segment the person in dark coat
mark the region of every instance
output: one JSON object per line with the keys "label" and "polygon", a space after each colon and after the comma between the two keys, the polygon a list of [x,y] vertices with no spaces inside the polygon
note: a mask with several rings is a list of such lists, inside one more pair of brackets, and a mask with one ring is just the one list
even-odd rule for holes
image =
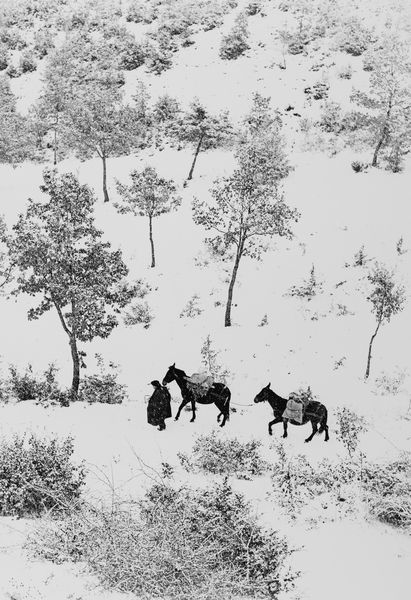
{"label": "person in dark coat", "polygon": [[154,387],[154,391],[148,402],[147,409],[147,419],[148,423],[154,426],[158,426],[159,431],[166,429],[165,419],[172,417],[171,406],[171,397],[167,388],[161,385],[159,381],[155,380],[150,383]]}

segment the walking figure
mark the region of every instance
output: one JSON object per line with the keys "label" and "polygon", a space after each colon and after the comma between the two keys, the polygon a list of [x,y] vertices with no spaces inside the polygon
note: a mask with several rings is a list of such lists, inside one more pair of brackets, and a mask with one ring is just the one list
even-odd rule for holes
{"label": "walking figure", "polygon": [[171,397],[167,388],[161,385],[158,380],[155,380],[150,383],[154,387],[154,391],[148,402],[147,409],[147,420],[150,425],[157,426],[159,431],[165,430],[166,428],[165,419],[172,417],[171,406]]}

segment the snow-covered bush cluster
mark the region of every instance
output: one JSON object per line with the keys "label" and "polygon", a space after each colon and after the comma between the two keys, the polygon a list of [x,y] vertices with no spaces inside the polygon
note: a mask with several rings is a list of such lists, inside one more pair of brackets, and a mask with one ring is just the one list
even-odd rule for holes
{"label": "snow-covered bush cluster", "polygon": [[73,449],[73,441],[71,437],[61,441],[55,438],[50,440],[42,439],[33,435],[29,437],[16,436],[10,441],[1,441],[0,446],[0,515],[37,516],[48,511],[56,513],[67,510],[79,500],[85,479],[85,470],[83,465],[79,465],[72,462]]}
{"label": "snow-covered bush cluster", "polygon": [[32,552],[53,561],[78,560],[86,562],[104,585],[141,596],[177,598],[181,600],[220,598],[226,600],[235,597],[275,598],[281,591],[289,588],[296,576],[284,567],[284,562],[290,551],[285,541],[274,530],[266,529],[259,525],[249,505],[242,495],[235,492],[226,481],[205,489],[176,488],[168,483],[155,483],[141,502],[129,504],[115,503],[107,509],[91,510],[87,507],[72,513],[68,519],[47,524],[37,531],[29,545]]}
{"label": "snow-covered bush cluster", "polygon": [[214,432],[208,435],[202,435],[195,441],[191,455],[180,453],[179,458],[181,463],[187,470],[228,476],[233,475],[241,479],[250,479],[255,476],[263,474],[267,469],[268,465],[261,457],[259,453],[261,442],[257,440],[253,440],[248,442],[242,442],[235,438],[221,439]]}

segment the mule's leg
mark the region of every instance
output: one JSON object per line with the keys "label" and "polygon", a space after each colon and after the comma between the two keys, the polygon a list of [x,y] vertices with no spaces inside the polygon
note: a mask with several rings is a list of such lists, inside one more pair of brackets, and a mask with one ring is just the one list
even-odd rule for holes
{"label": "mule's leg", "polygon": [[287,419],[283,419],[283,428],[284,432],[282,437],[285,438],[289,437],[288,436],[288,431],[287,433],[288,425],[288,421]]}
{"label": "mule's leg", "polygon": [[317,432],[318,431],[317,422],[313,421],[311,421],[312,425],[312,430],[313,430],[310,436],[306,439],[305,438],[305,442],[309,442],[312,440],[314,436]]}
{"label": "mule's leg", "polygon": [[221,423],[220,423],[220,427],[224,426],[229,416],[229,398],[228,398],[223,401],[219,400],[215,400],[214,402],[216,406],[219,410],[220,411],[217,417],[217,422],[220,422],[220,420],[222,416],[223,418]]}
{"label": "mule's leg", "polygon": [[183,398],[183,399],[180,405],[177,413],[175,417],[175,421],[177,421],[179,419],[180,415],[181,412],[184,407],[188,404],[189,400],[188,398]]}
{"label": "mule's leg", "polygon": [[228,418],[229,414],[229,407],[228,410],[226,409],[221,413],[219,414],[222,414],[223,418],[222,423],[221,421],[220,427],[224,427],[225,424]]}
{"label": "mule's leg", "polygon": [[270,421],[268,425],[268,429],[269,435],[272,435],[272,426],[281,422],[282,421],[282,417],[276,417],[274,420]]}
{"label": "mule's leg", "polygon": [[192,415],[192,419],[191,417],[190,422],[194,422],[196,417],[195,400],[194,398],[191,399]]}
{"label": "mule's leg", "polygon": [[324,425],[325,435],[324,441],[329,441],[329,438],[328,425]]}

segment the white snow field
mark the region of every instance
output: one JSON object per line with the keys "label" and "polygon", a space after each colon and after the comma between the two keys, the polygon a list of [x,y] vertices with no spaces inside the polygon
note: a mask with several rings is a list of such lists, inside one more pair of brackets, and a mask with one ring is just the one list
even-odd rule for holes
{"label": "white snow field", "polygon": [[[234,169],[232,152],[217,150],[200,153],[193,180],[183,189],[193,151],[166,148],[108,160],[108,179],[111,202],[104,205],[101,196],[101,165],[99,160],[65,160],[57,166],[60,172],[71,171],[97,191],[96,221],[114,248],[121,248],[132,278],[144,278],[152,288],[147,298],[154,317],[150,327],[119,325],[108,338],[85,345],[87,372],[95,371],[95,352],[119,365],[119,380],[128,386],[129,400],[118,406],[72,404],[69,408],[37,406],[34,402],[0,404],[0,440],[22,433],[74,438],[75,460],[84,460],[88,468],[86,497],[109,500],[113,489],[123,498],[140,496],[150,483],[144,464],[156,469],[165,461],[174,466],[177,480],[203,486],[207,478],[185,473],[176,454],[190,451],[197,436],[215,429],[222,438],[261,439],[263,457],[272,462],[277,459],[267,427],[272,414],[269,405],[253,405],[253,398],[267,383],[282,396],[308,385],[329,410],[330,442],[317,435],[310,444],[303,443],[310,426],[291,427],[284,445],[289,456],[304,454],[313,463],[346,455],[336,436],[335,410],[346,406],[367,420],[368,429],[359,445],[368,458],[383,463],[411,450],[411,372],[409,343],[411,327],[411,158],[407,157],[401,174],[378,169],[356,174],[350,167],[353,159],[370,160],[370,152],[335,151],[329,139],[308,147],[297,118],[283,111],[290,103],[303,116],[316,119],[318,106],[306,103],[302,89],[325,76],[330,84],[330,97],[348,106],[350,91],[364,82],[361,59],[332,51],[320,73],[309,70],[316,56],[288,56],[287,70],[279,70],[280,48],[274,34],[281,19],[289,18],[267,2],[266,17],[250,17],[251,49],[237,61],[223,61],[217,56],[221,35],[229,28],[236,13],[228,15],[223,27],[196,35],[194,45],[179,51],[173,68],[159,76],[149,75],[141,68],[127,74],[126,91],[131,97],[137,80],[145,81],[153,98],[166,91],[186,105],[197,95],[211,111],[228,110],[237,122],[248,110],[255,90],[271,97],[272,106],[284,115],[284,130],[293,171],[284,183],[285,201],[301,213],[293,240],[273,239],[261,262],[243,258],[234,294],[233,327],[224,328],[224,310],[231,264],[213,262],[203,244],[206,232],[192,221],[192,198],[207,199],[213,180]],[[409,600],[411,585],[411,538],[404,532],[376,522],[360,508],[354,515],[337,511],[334,506],[320,505],[291,524],[277,508],[268,478],[262,477],[249,481],[231,481],[251,502],[263,521],[286,535],[297,550],[290,559],[291,567],[301,572],[294,590],[283,594],[282,600]],[[83,565],[55,564],[30,558],[22,546],[34,523],[28,519],[0,518],[0,600],[128,600],[132,595],[105,591]],[[228,370],[234,411],[224,429],[218,428],[216,406],[198,407],[196,423],[190,423],[190,413],[183,411],[179,421],[169,420],[163,433],[146,423],[146,402],[153,378],[161,380],[172,363],[190,373],[200,370],[202,344],[209,334],[222,366]],[[41,373],[51,361],[59,365],[62,386],[70,385],[71,361],[66,335],[53,311],[32,322],[27,320],[27,309],[35,305],[35,298],[4,296],[0,298],[1,331],[0,354],[2,377],[6,376],[11,363],[23,368],[29,363]],[[130,170],[150,164],[162,175],[175,180],[183,200],[180,210],[154,220],[157,267],[151,270],[147,220],[117,213],[115,179],[126,181]],[[381,329],[375,341],[369,380],[364,382],[368,345],[376,324],[367,301],[367,267],[375,259],[396,271],[396,280],[406,287],[407,301],[404,310]],[[10,228],[27,205],[27,198],[39,199],[43,165],[26,164],[16,167],[0,165],[0,210]],[[38,72],[11,81],[21,110],[26,110],[40,91]],[[290,288],[309,278],[312,265],[324,288],[311,302],[286,295]],[[390,378],[403,373],[402,389],[395,394],[382,391],[375,380],[385,374]],[[192,296],[197,295],[202,313],[193,319],[179,316]],[[340,64],[353,67],[352,80],[340,80],[336,74]],[[363,245],[369,264],[354,267],[354,256]],[[175,415],[181,398],[175,382],[169,386]],[[395,248],[401,237],[406,251],[400,255]],[[283,430],[277,425],[272,438],[279,439]],[[259,326],[266,314],[268,324]],[[378,3],[387,10],[388,1]]]}

